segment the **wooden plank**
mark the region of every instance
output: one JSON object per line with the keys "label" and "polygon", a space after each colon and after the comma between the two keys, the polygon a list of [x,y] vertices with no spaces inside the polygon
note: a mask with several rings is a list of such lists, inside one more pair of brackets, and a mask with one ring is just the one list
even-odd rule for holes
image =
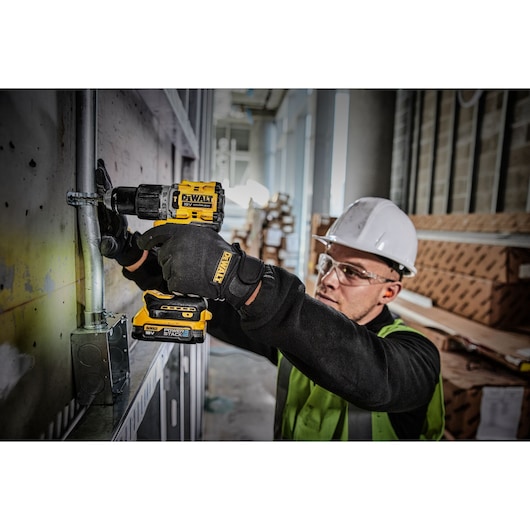
{"label": "wooden plank", "polygon": [[462,232],[472,232],[507,233],[512,234],[517,233],[526,234],[530,233],[530,212],[501,212],[496,214],[488,213],[468,213],[434,214],[433,215],[421,214],[413,214],[409,215],[417,230],[434,230]]}
{"label": "wooden plank", "polygon": [[498,330],[494,328],[472,321],[436,307],[427,307],[419,306],[409,301],[399,298],[388,305],[390,309],[412,325],[416,323],[424,327],[434,333],[438,332],[440,336],[447,335],[446,340],[450,340],[463,349],[483,355],[517,372],[530,373],[530,336],[522,334]]}

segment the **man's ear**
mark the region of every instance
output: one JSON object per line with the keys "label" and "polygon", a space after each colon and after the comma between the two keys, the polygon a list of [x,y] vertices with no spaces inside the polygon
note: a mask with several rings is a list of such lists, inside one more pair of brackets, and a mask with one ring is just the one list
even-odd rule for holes
{"label": "man's ear", "polygon": [[382,293],[382,303],[387,304],[393,301],[398,295],[402,289],[402,283],[398,281],[386,284]]}

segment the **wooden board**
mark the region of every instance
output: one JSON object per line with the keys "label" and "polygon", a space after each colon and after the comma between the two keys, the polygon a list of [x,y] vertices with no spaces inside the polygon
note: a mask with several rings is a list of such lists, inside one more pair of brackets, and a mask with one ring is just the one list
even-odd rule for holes
{"label": "wooden board", "polygon": [[517,372],[530,372],[530,335],[516,333],[498,330],[459,316],[436,307],[424,307],[400,298],[388,305],[390,309],[412,325],[416,323],[425,329],[426,334],[438,334],[438,340],[452,341],[461,348],[467,351],[472,351],[490,358]]}

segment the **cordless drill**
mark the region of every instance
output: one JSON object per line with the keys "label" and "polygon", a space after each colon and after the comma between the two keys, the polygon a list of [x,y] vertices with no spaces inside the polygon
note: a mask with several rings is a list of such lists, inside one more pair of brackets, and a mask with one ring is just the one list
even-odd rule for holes
{"label": "cordless drill", "polygon": [[[167,223],[193,224],[220,231],[224,216],[225,195],[221,184],[217,182],[205,182],[183,181],[172,185],[157,185],[143,184],[136,187],[115,187],[106,191],[103,200],[106,207],[119,214],[134,215],[141,219],[153,219],[155,226]],[[206,335],[206,322],[212,318],[212,314],[208,311],[206,298],[190,295],[167,294],[154,290],[144,291],[144,305],[133,318],[133,338],[141,340],[187,343],[203,343]]]}

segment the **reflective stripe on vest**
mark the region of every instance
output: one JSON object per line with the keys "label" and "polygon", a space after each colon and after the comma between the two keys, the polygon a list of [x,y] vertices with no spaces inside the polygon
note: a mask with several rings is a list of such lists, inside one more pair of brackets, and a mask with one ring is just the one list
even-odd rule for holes
{"label": "reflective stripe on vest", "polygon": [[[278,351],[279,360],[274,430],[274,439],[327,440],[398,440],[387,413],[364,410],[319,387],[300,372]],[[443,399],[441,375],[428,408],[425,431],[419,439],[439,440],[443,434],[445,413]],[[396,319],[392,324],[384,327],[379,331],[378,336],[385,337],[392,332],[405,330],[420,333],[404,324],[400,319]]]}
{"label": "reflective stripe on vest", "polygon": [[289,385],[289,379],[293,366],[278,350],[279,364],[277,378],[276,403],[275,406],[274,433],[274,440],[282,440],[282,420],[284,409],[286,404]]}

